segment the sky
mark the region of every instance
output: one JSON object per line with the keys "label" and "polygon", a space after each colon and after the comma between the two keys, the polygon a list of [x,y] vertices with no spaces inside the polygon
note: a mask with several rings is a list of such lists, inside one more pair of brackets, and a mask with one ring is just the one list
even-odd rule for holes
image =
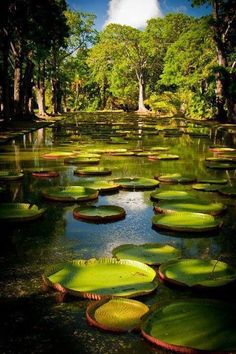
{"label": "sky", "polygon": [[207,15],[211,12],[210,8],[205,6],[199,7],[191,7],[191,1],[187,0],[134,0],[67,0],[70,7],[72,9],[95,14],[97,17],[95,22],[95,26],[98,31],[102,30],[107,23],[116,23],[128,25],[138,28],[144,28],[147,20],[153,17],[162,17],[171,12],[178,12],[197,17]]}

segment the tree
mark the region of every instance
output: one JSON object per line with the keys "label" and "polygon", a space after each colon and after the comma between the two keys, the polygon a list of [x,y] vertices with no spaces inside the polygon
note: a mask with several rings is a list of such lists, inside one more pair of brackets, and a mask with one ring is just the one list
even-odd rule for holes
{"label": "tree", "polygon": [[[212,69],[216,62],[212,32],[208,24],[208,20],[203,18],[199,20],[189,28],[187,32],[182,34],[177,41],[172,44],[167,51],[163,73],[161,76],[161,84],[166,85],[169,89],[182,91],[185,90],[186,94],[186,98],[190,96],[190,100],[187,105],[191,107],[190,112],[193,116],[196,113],[200,116],[206,116],[207,112],[210,108],[214,95],[214,88],[212,84]],[[199,108],[197,111],[194,101],[196,101]]]}
{"label": "tree", "polygon": [[[217,51],[218,67],[215,67],[216,93],[216,103],[217,111],[216,115],[217,119],[223,122],[226,121],[228,115],[228,121],[236,121],[236,95],[235,78],[236,80],[235,69],[236,64],[235,57],[235,50],[236,38],[235,34],[236,20],[236,14],[235,10],[236,6],[236,0],[192,0],[192,4],[198,6],[198,5],[207,4],[212,6],[212,16],[211,25],[214,32],[214,39]],[[227,107],[227,113],[225,107],[225,103]]]}

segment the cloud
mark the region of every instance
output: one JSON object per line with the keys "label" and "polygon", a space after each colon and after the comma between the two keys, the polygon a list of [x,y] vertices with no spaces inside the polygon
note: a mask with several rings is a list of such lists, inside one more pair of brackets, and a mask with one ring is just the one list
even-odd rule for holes
{"label": "cloud", "polygon": [[146,26],[146,21],[151,18],[156,17],[161,17],[163,16],[160,8],[158,0],[110,0],[109,3],[108,14],[108,18],[104,26],[108,25],[110,23],[115,23],[123,25],[128,25],[137,28],[142,28]]}

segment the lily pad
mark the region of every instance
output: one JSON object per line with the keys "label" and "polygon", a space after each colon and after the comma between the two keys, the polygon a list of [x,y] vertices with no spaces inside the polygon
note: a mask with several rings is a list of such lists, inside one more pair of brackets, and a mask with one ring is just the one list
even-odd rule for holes
{"label": "lily pad", "polygon": [[210,353],[215,352],[219,353],[236,351],[236,324],[235,320],[236,314],[236,308],[230,304],[218,301],[203,299],[188,299],[173,302],[156,308],[146,319],[141,326],[142,335],[148,340],[157,345],[169,350],[182,353],[200,354],[205,352]]}
{"label": "lily pad", "polygon": [[87,157],[74,157],[70,158],[64,159],[64,163],[69,164],[99,164],[100,160],[99,158]]}
{"label": "lily pad", "polygon": [[32,174],[33,177],[42,178],[54,178],[59,176],[59,173],[55,171],[44,170],[41,170],[37,171],[33,171]]}
{"label": "lily pad", "polygon": [[220,184],[218,185],[223,184],[221,185],[226,184],[228,183],[227,179],[220,179],[204,178],[200,178],[202,179],[198,179],[197,182],[200,183],[215,184]]}
{"label": "lily pad", "polygon": [[72,201],[88,201],[92,200],[97,199],[99,192],[96,190],[90,188],[86,188],[82,186],[70,186],[64,187],[60,186],[58,187],[52,187],[46,190],[42,193],[45,198],[50,200],[59,201],[71,202]]}
{"label": "lily pad", "polygon": [[177,201],[190,200],[194,199],[189,193],[185,191],[168,190],[166,191],[160,191],[162,192],[157,191],[153,192],[150,194],[150,198],[155,201],[164,200],[170,200]]}
{"label": "lily pad", "polygon": [[122,207],[111,205],[101,205],[97,206],[91,206],[75,208],[73,211],[73,215],[76,219],[83,220],[98,222],[109,222],[116,221],[120,220],[124,218],[126,214],[124,209]]}
{"label": "lily pad", "polygon": [[159,160],[178,160],[179,158],[179,156],[178,155],[170,154],[161,154],[157,156]]}
{"label": "lily pad", "polygon": [[232,158],[228,157],[209,157],[204,160],[208,162],[221,163],[236,163],[236,160]]}
{"label": "lily pad", "polygon": [[235,170],[236,168],[236,164],[228,163],[210,163],[205,165],[207,166],[205,167],[212,169],[229,170]]}
{"label": "lily pad", "polygon": [[177,285],[191,287],[202,287],[206,288],[217,287],[223,286],[232,282],[236,280],[236,269],[235,269],[226,263],[216,260],[194,259],[182,259],[178,260],[173,260],[161,265],[159,269],[159,274],[161,279],[163,280]]}
{"label": "lily pad", "polygon": [[120,184],[116,183],[112,181],[100,180],[84,180],[79,182],[81,186],[83,186],[87,188],[91,188],[97,190],[101,192],[111,192],[118,191],[120,188]]}
{"label": "lily pad", "polygon": [[180,201],[176,202],[170,201],[162,201],[158,204],[154,206],[154,208],[157,212],[162,213],[168,213],[180,211],[196,212],[201,213],[215,215],[217,215],[221,213],[226,210],[226,206],[225,206],[221,203],[210,203],[199,200],[192,200],[190,201]]}
{"label": "lily pad", "polygon": [[227,152],[235,152],[236,150],[235,148],[232,148],[224,146],[210,146],[209,149],[210,151],[215,152],[225,153],[225,152],[229,153]]}
{"label": "lily pad", "polygon": [[0,171],[0,181],[8,181],[22,179],[24,176],[24,174],[16,171],[6,171],[2,170],[4,171]]}
{"label": "lily pad", "polygon": [[199,232],[212,231],[218,229],[222,223],[214,218],[214,216],[202,213],[196,213],[184,211],[182,212],[176,212],[169,214],[159,215],[155,215],[152,219],[153,226],[159,229],[164,229],[178,231],[184,231]]}
{"label": "lily pad", "polygon": [[211,192],[215,192],[221,189],[222,187],[222,185],[213,184],[203,183],[196,183],[198,184],[193,184],[192,187],[193,189],[201,191]]}
{"label": "lily pad", "polygon": [[56,159],[63,158],[67,157],[72,156],[75,154],[71,152],[58,151],[54,151],[56,152],[47,153],[42,155],[43,158],[48,159]]}
{"label": "lily pad", "polygon": [[223,187],[220,191],[219,189],[219,193],[224,195],[227,196],[232,197],[236,197],[236,186],[226,186],[228,187]]}
{"label": "lily pad", "polygon": [[88,167],[80,168],[75,170],[74,173],[83,176],[98,176],[111,175],[112,171],[106,168],[102,167],[94,166],[96,167],[89,166]]}
{"label": "lily pad", "polygon": [[87,307],[86,314],[87,319],[90,325],[95,326],[104,330],[115,332],[124,332],[139,329],[141,324],[141,317],[149,311],[148,306],[138,301],[129,299],[119,298],[114,298],[112,299],[103,299],[92,304]]}
{"label": "lily pad", "polygon": [[169,147],[166,147],[156,146],[151,148],[150,147],[150,151],[168,151],[169,149]]}
{"label": "lily pad", "polygon": [[175,184],[176,183],[193,183],[196,179],[196,178],[188,176],[184,176],[178,173],[175,173],[171,174],[163,175],[156,177],[156,176],[154,177],[160,181],[160,182],[165,183]]}
{"label": "lily pad", "polygon": [[156,179],[141,178],[143,177],[137,178],[139,177],[130,178],[132,177],[129,177],[125,178],[117,178],[113,180],[116,183],[120,185],[123,189],[132,190],[152,189],[154,189],[159,186],[159,183],[161,182],[154,180]]}
{"label": "lily pad", "polygon": [[44,214],[45,210],[44,208],[39,209],[38,206],[26,203],[1,203],[0,206],[0,221],[5,222],[25,222],[37,219],[41,217]]}
{"label": "lily pad", "polygon": [[84,297],[94,299],[100,299],[106,296],[133,297],[148,294],[156,289],[158,285],[156,277],[156,272],[150,267],[140,262],[128,260],[118,260],[111,258],[100,258],[102,259],[76,260],[48,268],[43,276],[43,278],[47,285],[51,286],[60,291],[68,292],[76,296]]}
{"label": "lily pad", "polygon": [[180,257],[182,251],[172,246],[167,244],[153,243],[148,243],[140,245],[128,244],[124,244],[117,247],[112,250],[113,256],[119,259],[127,259],[139,261],[149,265],[158,265],[171,259],[174,259]]}

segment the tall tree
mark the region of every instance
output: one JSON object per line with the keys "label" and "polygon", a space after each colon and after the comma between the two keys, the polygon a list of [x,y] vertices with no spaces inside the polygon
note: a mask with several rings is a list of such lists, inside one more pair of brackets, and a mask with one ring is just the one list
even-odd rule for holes
{"label": "tall tree", "polygon": [[[211,25],[214,32],[214,39],[217,51],[218,67],[215,68],[216,90],[217,119],[223,122],[228,118],[228,121],[236,121],[236,92],[235,81],[236,77],[235,72],[236,63],[235,58],[236,49],[235,51],[236,39],[235,31],[236,23],[236,0],[192,0],[192,5],[200,5],[207,4],[212,6],[212,16]],[[227,107],[227,113],[226,110],[226,105]]]}

